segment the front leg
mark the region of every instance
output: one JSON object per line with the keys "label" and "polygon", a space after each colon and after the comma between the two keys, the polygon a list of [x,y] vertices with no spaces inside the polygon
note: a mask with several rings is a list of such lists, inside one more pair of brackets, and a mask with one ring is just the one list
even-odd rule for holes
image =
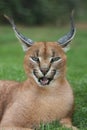
{"label": "front leg", "polygon": [[19,127],[0,127],[0,130],[34,130],[32,129]]}
{"label": "front leg", "polygon": [[60,120],[60,124],[64,127],[69,128],[73,130],[78,130],[78,128],[76,128],[76,127],[72,125],[72,122],[70,117],[65,117],[67,118],[64,118]]}

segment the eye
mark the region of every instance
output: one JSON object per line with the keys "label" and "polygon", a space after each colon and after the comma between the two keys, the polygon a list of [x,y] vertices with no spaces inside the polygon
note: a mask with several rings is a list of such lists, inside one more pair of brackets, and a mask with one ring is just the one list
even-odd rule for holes
{"label": "eye", "polygon": [[31,57],[32,60],[36,62],[39,62],[39,58],[37,57]]}
{"label": "eye", "polygon": [[51,63],[58,61],[62,60],[61,59],[60,57],[54,57],[51,59]]}

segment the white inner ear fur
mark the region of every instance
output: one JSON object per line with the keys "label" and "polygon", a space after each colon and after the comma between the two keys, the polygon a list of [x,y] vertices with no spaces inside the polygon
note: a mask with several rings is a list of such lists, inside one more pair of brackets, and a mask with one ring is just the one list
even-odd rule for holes
{"label": "white inner ear fur", "polygon": [[25,44],[22,42],[21,41],[21,45],[22,47],[24,52],[28,51],[29,47]]}
{"label": "white inner ear fur", "polygon": [[70,50],[70,45],[67,46],[63,48],[62,48],[64,52],[66,52]]}
{"label": "white inner ear fur", "polygon": [[16,36],[20,43],[22,47],[24,52],[26,52],[29,48],[26,44],[21,41],[20,39],[16,34]]}

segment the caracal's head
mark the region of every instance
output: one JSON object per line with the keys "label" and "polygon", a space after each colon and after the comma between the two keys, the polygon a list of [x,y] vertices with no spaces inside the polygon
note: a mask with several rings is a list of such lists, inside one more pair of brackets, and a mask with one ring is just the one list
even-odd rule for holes
{"label": "caracal's head", "polygon": [[24,64],[25,69],[28,76],[32,76],[38,84],[43,86],[48,85],[53,82],[61,76],[63,77],[65,74],[66,57],[66,56],[60,45],[59,45],[55,42],[36,42],[26,53],[25,57]]}
{"label": "caracal's head", "polygon": [[75,29],[76,31],[73,20],[73,15],[71,15],[71,28],[70,32],[65,35],[56,42],[35,42],[30,39],[29,39],[25,37],[20,33],[18,31],[14,23],[13,19],[9,18],[10,17],[5,16],[10,22],[12,25],[14,31],[17,37],[21,42],[22,47],[26,54],[25,53],[24,66],[25,70],[28,76],[28,77],[32,77],[38,85],[43,87],[46,86],[47,86],[54,82],[60,78],[64,78],[65,74],[66,66],[66,57],[65,52],[67,47],[73,38],[75,34]]}

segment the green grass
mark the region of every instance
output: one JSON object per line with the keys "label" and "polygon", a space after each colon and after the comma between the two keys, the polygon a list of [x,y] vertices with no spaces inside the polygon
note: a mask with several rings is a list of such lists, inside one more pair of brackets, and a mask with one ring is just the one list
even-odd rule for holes
{"label": "green grass", "polygon": [[[73,124],[82,130],[87,130],[87,42],[87,29],[77,28],[77,32],[75,37],[71,46],[71,50],[68,52],[67,53],[67,77],[73,88],[75,97],[75,111],[73,117]],[[0,79],[5,79],[21,81],[26,79],[26,76],[24,72],[23,65],[24,52],[23,52],[21,47],[14,35],[13,31],[11,30],[10,26],[6,27],[0,26]],[[57,39],[68,31],[68,28],[46,27],[33,27],[29,28],[23,27],[19,27],[21,31],[24,35],[28,36],[35,41],[57,41]],[[47,124],[45,128],[43,127],[45,126],[41,125],[41,130],[45,129],[46,130],[66,130],[65,128],[61,128],[59,124],[55,122],[54,121],[51,125]]]}

